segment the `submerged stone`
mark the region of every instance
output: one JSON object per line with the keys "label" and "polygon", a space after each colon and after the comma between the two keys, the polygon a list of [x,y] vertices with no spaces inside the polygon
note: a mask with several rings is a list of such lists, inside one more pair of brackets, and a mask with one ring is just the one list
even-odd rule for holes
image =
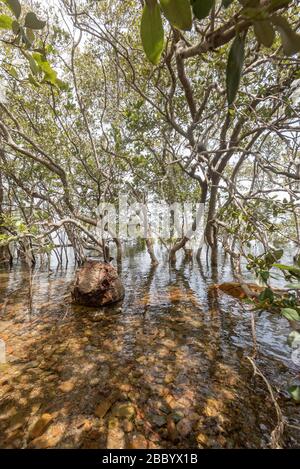
{"label": "submerged stone", "polygon": [[131,449],[147,449],[148,447],[148,442],[145,437],[141,434],[135,434],[130,438],[128,446],[130,450]]}
{"label": "submerged stone", "polygon": [[125,436],[124,432],[120,427],[118,419],[114,418],[113,418],[109,420],[108,426],[107,445],[107,449],[124,449],[125,443]]}
{"label": "submerged stone", "polygon": [[157,426],[160,427],[164,426],[166,424],[167,420],[164,416],[159,415],[155,414],[154,413],[151,417],[152,422]]}
{"label": "submerged stone", "polygon": [[133,405],[130,403],[118,403],[120,404],[116,404],[112,410],[112,415],[113,415],[120,418],[125,418],[129,420],[134,417],[135,413],[135,409]]}
{"label": "submerged stone", "polygon": [[53,421],[54,417],[53,415],[46,413],[41,416],[31,428],[29,431],[29,437],[30,439],[34,439],[42,435],[51,422]]}
{"label": "submerged stone", "polygon": [[108,398],[104,399],[103,400],[96,408],[95,411],[95,415],[100,418],[103,418],[107,413],[115,402],[117,401],[120,396],[120,393],[118,392],[113,392]]}
{"label": "submerged stone", "polygon": [[101,306],[119,301],[124,297],[124,288],[115,268],[110,264],[92,260],[88,260],[77,272],[74,285],[72,292],[72,297],[74,302],[81,305],[96,307]]}
{"label": "submerged stone", "polygon": [[182,418],[177,424],[176,428],[179,435],[183,437],[183,438],[187,436],[191,433],[193,425],[193,422],[187,418]]}

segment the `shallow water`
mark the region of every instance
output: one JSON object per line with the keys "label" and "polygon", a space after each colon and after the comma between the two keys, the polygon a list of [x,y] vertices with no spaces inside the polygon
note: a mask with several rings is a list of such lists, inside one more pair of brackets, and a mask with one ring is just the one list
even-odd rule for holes
{"label": "shallow water", "polygon": [[[204,263],[178,261],[174,269],[164,262],[152,270],[146,253],[130,253],[123,262],[121,275],[127,294],[122,302],[112,307],[93,309],[71,305],[69,292],[75,269],[45,271],[35,270],[32,281],[32,301],[29,300],[29,274],[21,265],[11,271],[0,270],[0,338],[5,341],[7,363],[0,365],[0,447],[117,448],[143,447],[147,448],[257,448],[270,446],[270,435],[277,423],[275,409],[266,385],[261,378],[253,376],[253,368],[246,356],[253,356],[254,348],[250,312],[238,301],[211,287],[215,283],[233,279],[229,264],[221,260],[218,272]],[[291,359],[291,349],[285,342],[290,329],[287,320],[264,312],[256,321],[257,354],[256,363],[272,385],[286,423],[300,427],[299,407],[289,397],[286,390],[299,371]],[[300,431],[286,424],[280,444],[284,447],[299,447]]]}

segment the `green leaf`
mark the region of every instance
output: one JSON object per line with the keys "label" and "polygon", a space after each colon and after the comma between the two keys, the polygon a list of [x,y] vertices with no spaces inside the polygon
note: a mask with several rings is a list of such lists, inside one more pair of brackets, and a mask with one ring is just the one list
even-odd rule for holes
{"label": "green leaf", "polygon": [[262,280],[266,283],[268,280],[270,276],[270,275],[269,271],[265,270],[261,270],[260,269],[259,274]]}
{"label": "green leaf", "polygon": [[147,57],[152,64],[156,65],[159,61],[163,50],[164,44],[164,33],[162,23],[160,8],[156,1],[152,2],[147,2],[144,7],[142,16],[141,25],[141,38],[144,50]]}
{"label": "green leaf", "polygon": [[7,15],[0,15],[0,29],[11,29],[13,21],[11,17]]}
{"label": "green leaf", "polygon": [[21,27],[20,29],[20,33],[22,40],[22,41],[25,45],[28,50],[31,46],[32,45],[27,36],[25,32],[24,28]]}
{"label": "green leaf", "polygon": [[281,250],[273,250],[268,252],[265,256],[265,260],[268,265],[274,263],[272,262],[277,261],[282,258],[283,252],[282,248]]}
{"label": "green leaf", "polygon": [[278,250],[274,250],[273,253],[273,254],[276,259],[277,260],[281,259],[282,255],[283,257],[284,251],[283,249],[276,249]]}
{"label": "green leaf", "polygon": [[50,64],[46,59],[44,55],[38,52],[34,52],[32,55],[33,58],[37,63],[44,75],[43,81],[51,84],[56,85],[57,76],[57,72],[52,68]]}
{"label": "green leaf", "polygon": [[222,0],[222,5],[224,8],[228,8],[234,0]]}
{"label": "green leaf", "polygon": [[40,52],[34,52],[32,55],[32,56],[36,62],[40,65],[44,62],[46,61],[46,59],[44,55]]}
{"label": "green leaf", "polygon": [[28,12],[25,18],[25,27],[35,30],[40,30],[44,28],[46,24],[46,21],[43,21],[39,20],[34,12]]}
{"label": "green leaf", "polygon": [[274,294],[272,290],[268,287],[266,289],[261,292],[259,296],[259,300],[263,302],[267,300],[271,303],[274,301]]}
{"label": "green leaf", "polygon": [[17,35],[20,33],[21,29],[20,25],[15,19],[12,23],[12,27],[11,28],[14,34]]}
{"label": "green leaf", "polygon": [[255,21],[253,27],[254,25],[254,32],[258,42],[262,44],[266,47],[271,47],[274,41],[275,37],[275,31],[273,26],[271,22],[267,20],[262,20],[264,21]]}
{"label": "green leaf", "polygon": [[30,83],[36,87],[39,87],[40,85],[35,79],[32,74],[29,74],[28,79]]}
{"label": "green leaf", "polygon": [[298,385],[292,385],[288,390],[291,396],[296,402],[300,402],[300,386]]}
{"label": "green leaf", "polygon": [[227,96],[228,106],[232,105],[236,97],[238,90],[241,77],[242,69],[244,60],[244,56],[245,40],[238,35],[237,35],[234,40],[230,49],[228,59],[226,73],[226,82]]}
{"label": "green leaf", "polygon": [[28,39],[28,41],[32,44],[34,42],[35,38],[34,32],[29,28],[27,28],[26,31],[26,35]]}
{"label": "green leaf", "polygon": [[183,30],[190,30],[192,27],[192,13],[191,9],[190,0],[160,0],[161,7],[166,17],[173,26],[178,29]]}
{"label": "green leaf", "polygon": [[17,19],[20,17],[21,13],[21,6],[19,1],[17,0],[3,0],[10,9]]}
{"label": "green leaf", "polygon": [[284,308],[282,309],[281,310],[281,314],[286,318],[291,321],[296,321],[300,320],[300,317],[298,313],[295,309],[289,308]]}
{"label": "green leaf", "polygon": [[269,6],[273,8],[273,9],[278,7],[282,7],[288,4],[292,0],[271,0],[271,5]]}
{"label": "green leaf", "polygon": [[7,67],[7,71],[12,77],[17,78],[18,78],[18,73],[14,66],[10,65]]}
{"label": "green leaf", "polygon": [[300,290],[300,283],[296,283],[296,284],[291,283],[284,286],[287,287],[285,288],[296,290]]}
{"label": "green leaf", "polygon": [[62,91],[68,91],[70,88],[68,84],[68,83],[65,82],[58,78],[56,80],[56,84],[58,88]]}
{"label": "green leaf", "polygon": [[239,0],[239,4],[240,2],[243,6],[248,7],[255,7],[259,5],[260,1],[261,0]]}
{"label": "green leaf", "polygon": [[28,59],[31,71],[33,75],[37,75],[38,74],[40,69],[35,60],[30,54],[26,54],[26,58]]}
{"label": "green leaf", "polygon": [[215,2],[215,0],[191,0],[191,4],[192,6],[193,12],[196,18],[201,19],[207,17]]}
{"label": "green leaf", "polygon": [[300,35],[293,31],[290,26],[288,22],[284,17],[275,15],[270,18],[278,31],[280,35],[284,54],[290,56],[295,54],[300,51]]}
{"label": "green leaf", "polygon": [[295,266],[290,266],[282,264],[275,263],[274,265],[273,263],[273,267],[275,267],[281,270],[287,271],[292,275],[300,278],[300,268]]}

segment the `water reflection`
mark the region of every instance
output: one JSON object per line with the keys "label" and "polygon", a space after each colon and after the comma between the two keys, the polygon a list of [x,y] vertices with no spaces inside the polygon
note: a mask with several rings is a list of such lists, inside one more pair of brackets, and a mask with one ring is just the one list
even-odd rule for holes
{"label": "water reflection", "polygon": [[[74,274],[74,269],[34,272],[32,280],[32,300],[30,305],[28,272],[21,268],[0,272],[1,338],[6,342],[8,363],[0,366],[0,447],[85,447],[89,448],[138,447],[160,448],[209,447],[266,447],[269,443],[269,436],[276,423],[275,411],[263,382],[255,378],[246,356],[253,353],[250,314],[237,301],[209,287],[214,283],[233,279],[229,262],[221,262],[219,270],[207,260],[204,252],[201,262],[179,259],[175,267],[163,262],[153,269],[145,253],[129,251],[124,259],[121,274],[127,292],[124,301],[110,308],[94,309],[72,306],[68,290]],[[266,313],[257,318],[256,330],[259,349],[258,364],[276,389],[281,390],[279,402],[287,419],[298,427],[300,420],[296,405],[286,398],[284,391],[295,372],[286,340],[289,329],[286,321]],[[289,447],[299,446],[299,431],[286,427],[283,445]]]}

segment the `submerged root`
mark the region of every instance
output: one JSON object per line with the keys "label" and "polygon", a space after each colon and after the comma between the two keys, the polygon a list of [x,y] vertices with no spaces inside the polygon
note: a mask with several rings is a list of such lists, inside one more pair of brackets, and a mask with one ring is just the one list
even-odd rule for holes
{"label": "submerged root", "polygon": [[272,449],[280,449],[282,448],[281,444],[281,440],[283,435],[284,429],[286,423],[280,407],[276,399],[271,385],[268,380],[265,376],[257,366],[254,361],[250,356],[245,357],[250,361],[254,371],[254,376],[256,375],[260,376],[265,383],[276,411],[277,419],[277,424],[271,433],[271,441],[270,445]]}

